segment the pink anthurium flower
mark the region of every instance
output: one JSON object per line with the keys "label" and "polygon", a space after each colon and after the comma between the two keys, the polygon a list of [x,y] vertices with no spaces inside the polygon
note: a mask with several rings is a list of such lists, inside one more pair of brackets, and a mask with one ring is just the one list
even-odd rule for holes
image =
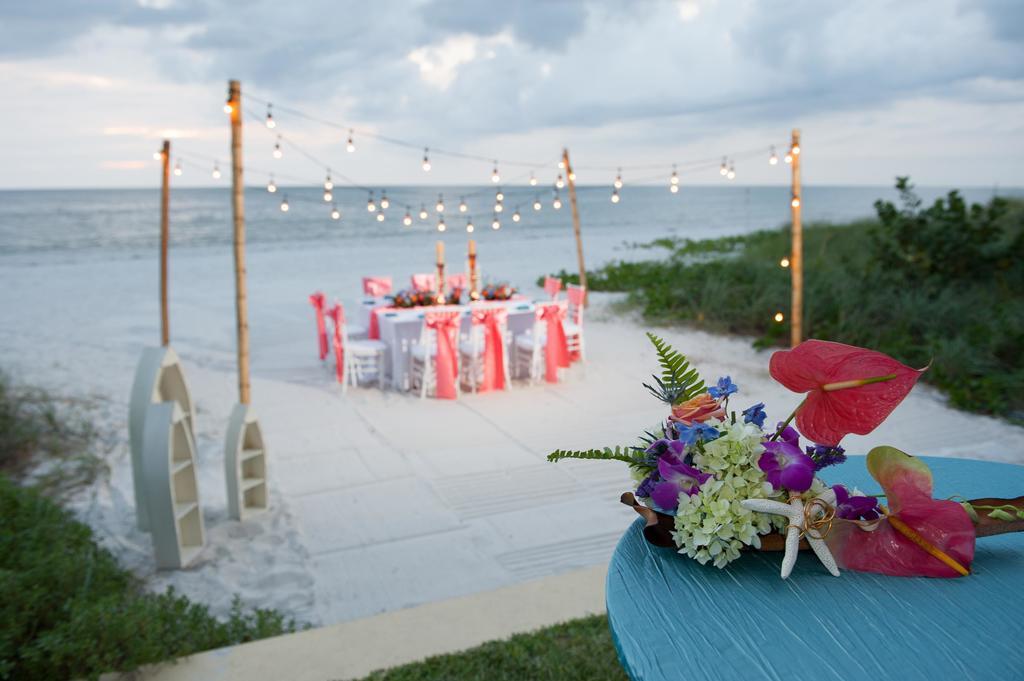
{"label": "pink anthurium flower", "polygon": [[834,342],[807,340],[791,350],[774,352],[770,361],[770,374],[791,391],[808,394],[796,413],[797,427],[803,435],[818,443],[835,447],[848,433],[867,434],[879,426],[906,396],[925,369],[913,369],[882,353]]}

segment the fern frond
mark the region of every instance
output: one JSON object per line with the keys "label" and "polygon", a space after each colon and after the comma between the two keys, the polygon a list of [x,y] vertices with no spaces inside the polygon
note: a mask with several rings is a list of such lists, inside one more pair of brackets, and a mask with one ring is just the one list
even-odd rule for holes
{"label": "fern frond", "polygon": [[654,377],[658,384],[658,390],[649,385],[645,386],[656,396],[664,400],[672,399],[671,404],[677,404],[695,397],[705,390],[705,382],[700,378],[696,369],[692,368],[684,355],[675,350],[663,339],[649,332],[647,336],[655,347],[662,370],[662,377]]}
{"label": "fern frond", "polygon": [[638,463],[638,459],[635,455],[631,455],[629,451],[636,448],[618,446],[613,449],[608,447],[601,449],[577,450],[557,450],[549,454],[547,458],[548,462],[556,462],[560,460],[567,459],[602,460],[618,460],[633,465]]}

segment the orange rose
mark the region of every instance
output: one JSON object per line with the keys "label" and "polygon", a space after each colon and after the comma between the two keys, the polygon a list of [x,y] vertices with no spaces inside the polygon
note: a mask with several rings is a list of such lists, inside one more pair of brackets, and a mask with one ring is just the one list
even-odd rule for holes
{"label": "orange rose", "polygon": [[691,426],[694,422],[702,422],[711,418],[725,418],[725,410],[718,402],[707,393],[704,393],[678,405],[674,405],[669,420]]}

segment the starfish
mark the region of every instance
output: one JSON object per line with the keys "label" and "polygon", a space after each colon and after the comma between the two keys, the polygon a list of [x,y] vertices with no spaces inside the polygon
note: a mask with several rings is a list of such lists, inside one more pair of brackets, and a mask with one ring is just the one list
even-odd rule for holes
{"label": "starfish", "polygon": [[[806,527],[807,520],[803,502],[799,496],[792,496],[789,503],[766,499],[748,499],[740,502],[744,507],[753,511],[785,516],[789,521],[786,534],[786,547],[781,569],[781,576],[784,580],[789,576],[795,564],[799,550],[801,535],[805,538],[812,549],[822,563],[833,576],[839,576],[838,567],[824,540],[814,527]],[[817,501],[834,508],[836,500],[834,491],[828,489],[810,503]]]}

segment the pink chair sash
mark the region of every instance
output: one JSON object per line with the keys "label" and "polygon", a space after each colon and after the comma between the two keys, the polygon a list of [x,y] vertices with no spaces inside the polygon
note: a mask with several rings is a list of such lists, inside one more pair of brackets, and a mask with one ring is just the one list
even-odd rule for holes
{"label": "pink chair sash", "polygon": [[581,318],[581,312],[585,301],[586,287],[569,284],[566,288],[568,301],[574,309],[574,313],[572,322],[576,324],[580,324]]}
{"label": "pink chair sash", "polygon": [[328,343],[325,325],[324,315],[325,295],[321,292],[317,292],[308,297],[315,310],[319,348],[319,357],[322,361],[327,356],[328,350]]}
{"label": "pink chair sash", "polygon": [[414,290],[418,292],[427,291],[437,291],[436,283],[437,285],[436,275],[433,273],[422,273],[420,274],[413,274],[411,277],[411,284]]}
{"label": "pink chair sash", "polygon": [[472,314],[472,325],[483,325],[485,335],[483,353],[483,379],[481,385],[477,388],[479,392],[506,389],[503,346],[504,340],[501,334],[501,325],[507,322],[508,310],[503,308],[487,308],[474,310]]}
{"label": "pink chair sash", "polygon": [[427,328],[435,331],[437,339],[436,370],[436,397],[444,399],[456,399],[457,362],[456,337],[458,333],[460,312],[456,311],[446,311],[442,312],[427,312],[424,317],[425,324]]}
{"label": "pink chair sash", "polygon": [[538,315],[540,319],[546,322],[547,330],[547,335],[545,351],[546,369],[545,380],[550,383],[557,383],[558,379],[557,368],[567,368],[570,362],[567,342],[564,330],[563,321],[566,313],[564,307],[557,303],[543,305],[539,307]]}
{"label": "pink chair sash", "polygon": [[558,294],[561,290],[562,286],[562,280],[559,278],[547,276],[544,282],[544,291],[550,296],[552,300],[556,299]]}
{"label": "pink chair sash", "polygon": [[326,315],[332,320],[334,325],[332,338],[336,364],[336,374],[337,382],[344,383],[344,355],[343,340],[341,328],[344,323],[344,315],[342,305],[336,304],[326,311]]}
{"label": "pink chair sash", "polygon": [[453,274],[446,277],[448,291],[458,289],[464,291],[467,289],[467,284],[468,280],[466,274],[462,273],[456,273],[458,274]]}
{"label": "pink chair sash", "polygon": [[392,289],[392,281],[391,277],[375,276],[371,277],[364,277],[362,281],[364,294],[376,298],[382,297],[391,293]]}

